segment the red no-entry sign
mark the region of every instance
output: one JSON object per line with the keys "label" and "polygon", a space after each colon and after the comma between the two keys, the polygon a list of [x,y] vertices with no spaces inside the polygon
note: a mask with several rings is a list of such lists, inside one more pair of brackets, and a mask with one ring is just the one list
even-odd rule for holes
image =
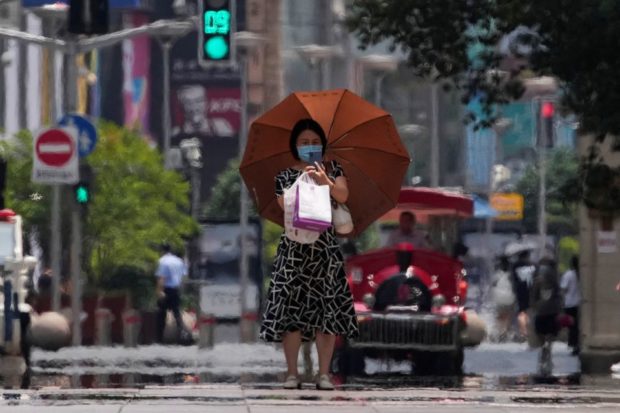
{"label": "red no-entry sign", "polygon": [[61,167],[68,163],[74,155],[76,149],[72,138],[68,133],[61,129],[50,129],[38,136],[35,148],[36,155],[40,161],[44,164],[55,167]]}
{"label": "red no-entry sign", "polygon": [[74,127],[60,127],[43,130],[35,138],[33,144],[33,169],[32,178],[34,182],[52,184],[68,184],[77,182],[79,178],[79,168],[77,150],[77,133]]}

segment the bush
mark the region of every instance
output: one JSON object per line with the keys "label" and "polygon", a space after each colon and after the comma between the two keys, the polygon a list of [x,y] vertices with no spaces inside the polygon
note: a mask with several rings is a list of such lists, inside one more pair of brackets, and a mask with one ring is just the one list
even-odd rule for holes
{"label": "bush", "polygon": [[148,272],[141,268],[134,266],[125,265],[115,268],[109,275],[103,273],[99,286],[107,292],[114,291],[127,291],[130,295],[132,307],[138,310],[145,310],[154,308],[156,303],[155,292],[156,280],[153,274]]}

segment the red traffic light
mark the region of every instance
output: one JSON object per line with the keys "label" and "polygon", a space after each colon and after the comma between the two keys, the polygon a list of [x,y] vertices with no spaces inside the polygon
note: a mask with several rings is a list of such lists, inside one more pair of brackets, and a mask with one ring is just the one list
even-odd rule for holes
{"label": "red traffic light", "polygon": [[541,114],[543,118],[549,118],[553,117],[554,113],[554,106],[553,102],[543,102],[541,108]]}

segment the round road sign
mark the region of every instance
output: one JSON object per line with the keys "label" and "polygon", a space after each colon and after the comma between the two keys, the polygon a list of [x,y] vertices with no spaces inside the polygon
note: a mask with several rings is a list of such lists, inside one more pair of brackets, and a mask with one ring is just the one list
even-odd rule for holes
{"label": "round road sign", "polygon": [[38,136],[36,143],[35,150],[37,156],[41,162],[49,166],[56,167],[61,167],[70,161],[75,151],[74,143],[68,133],[60,129],[50,129]]}

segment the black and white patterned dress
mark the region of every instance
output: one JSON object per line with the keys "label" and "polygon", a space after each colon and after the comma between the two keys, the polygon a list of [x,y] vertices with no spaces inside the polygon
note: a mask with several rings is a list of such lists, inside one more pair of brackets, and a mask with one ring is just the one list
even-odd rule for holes
{"label": "black and white patterned dress", "polygon": [[[311,244],[303,244],[292,241],[282,234],[275,258],[274,267],[261,327],[260,339],[270,342],[280,342],[284,332],[301,331],[303,341],[313,340],[317,330],[324,333],[354,337],[359,333],[353,305],[353,300],[346,278],[343,259],[333,227],[322,233],[317,241]],[[276,196],[281,197],[285,189],[290,187],[302,173],[298,170],[290,168],[280,172],[276,177]],[[333,160],[327,168],[331,180],[344,175],[342,168]]]}

